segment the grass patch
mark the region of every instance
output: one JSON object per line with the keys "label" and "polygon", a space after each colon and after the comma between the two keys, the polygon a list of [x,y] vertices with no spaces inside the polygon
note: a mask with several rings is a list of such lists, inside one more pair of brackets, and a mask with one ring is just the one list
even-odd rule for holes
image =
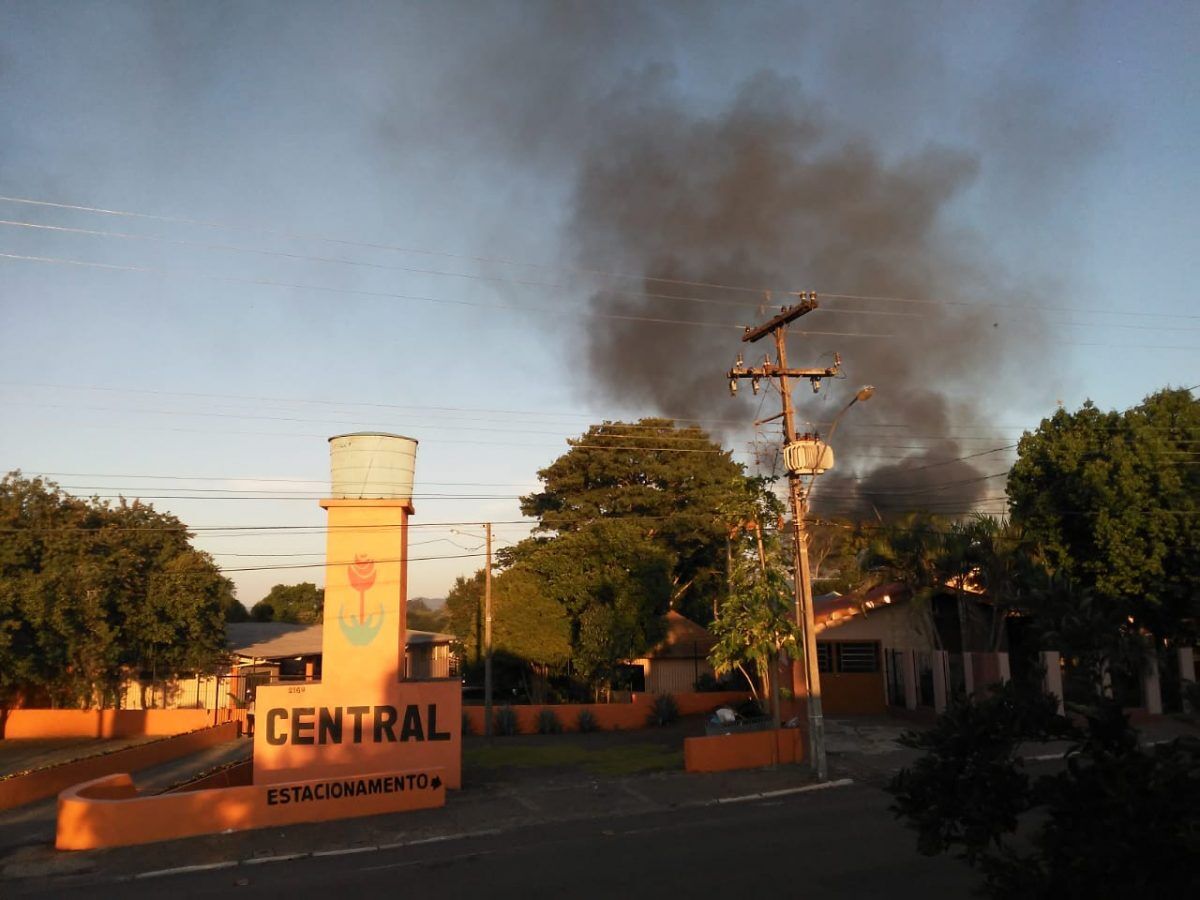
{"label": "grass patch", "polygon": [[619,776],[654,771],[681,769],[683,764],[682,750],[671,750],[655,744],[636,744],[600,749],[587,749],[576,745],[547,743],[542,745],[477,747],[464,750],[464,764],[485,768],[502,768],[577,767],[596,775]]}

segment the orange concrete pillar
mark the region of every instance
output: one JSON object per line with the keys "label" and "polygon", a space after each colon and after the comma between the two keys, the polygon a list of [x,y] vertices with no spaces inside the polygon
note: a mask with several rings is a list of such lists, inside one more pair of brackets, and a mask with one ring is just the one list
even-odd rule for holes
{"label": "orange concrete pillar", "polygon": [[403,683],[406,642],[407,540],[415,441],[391,435],[348,435],[332,439],[334,497],[320,501],[328,516],[321,683],[260,686],[256,706],[254,783],[267,784],[419,766],[440,768],[448,788],[459,787],[461,766],[461,685],[456,681]]}

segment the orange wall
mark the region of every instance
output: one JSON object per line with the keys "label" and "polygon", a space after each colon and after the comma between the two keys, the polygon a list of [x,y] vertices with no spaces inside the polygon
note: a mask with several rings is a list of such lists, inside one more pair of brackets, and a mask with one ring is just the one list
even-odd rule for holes
{"label": "orange wall", "polygon": [[[538,718],[542,710],[553,711],[564,731],[577,731],[579,713],[585,709],[594,714],[599,730],[633,730],[648,727],[647,720],[653,707],[654,695],[638,693],[633,695],[632,703],[516,705],[511,707],[517,716],[518,728],[521,733],[537,733]],[[749,697],[749,693],[737,692],[673,694],[681,715],[709,714],[719,706],[741,703]],[[484,706],[469,706],[463,708],[463,714],[469,720],[472,734],[480,735],[484,733]],[[502,707],[496,705],[493,713]]]}
{"label": "orange wall", "polygon": [[685,770],[689,772],[713,772],[763,767],[777,764],[795,764],[803,760],[803,732],[799,729],[781,729],[714,736],[685,738],[684,745]]}
{"label": "orange wall", "polygon": [[[254,744],[254,783],[267,784],[415,767],[439,767],[448,787],[456,790],[461,784],[461,684],[456,681],[398,682],[385,680],[368,692],[326,683],[317,684],[260,686],[257,693]],[[361,718],[360,743],[353,742],[353,721],[345,711],[347,707],[371,710],[388,705],[399,714],[391,729],[391,739],[376,742],[371,712]],[[341,742],[320,744],[315,724],[321,709],[343,710]],[[402,740],[402,722],[409,705],[416,705],[422,730],[420,739]],[[436,708],[436,729],[445,738],[431,740],[432,724],[429,715],[430,707]],[[303,722],[303,743],[297,743],[293,725]],[[287,738],[283,744],[270,744],[273,730],[276,738]],[[279,711],[272,720],[272,710]]]}
{"label": "orange wall", "polygon": [[[74,850],[141,844],[197,835],[438,807],[445,803],[445,788],[438,769],[398,770],[349,776],[336,782],[320,779],[275,786],[254,785],[143,796],[139,796],[128,774],[111,775],[65,790],[59,797],[56,848]],[[425,777],[425,787],[355,796],[313,798],[311,791],[328,791],[330,785],[409,775]],[[309,801],[280,803],[281,795],[310,789]]]}
{"label": "orange wall", "polygon": [[0,711],[0,738],[52,738],[75,737],[111,738],[144,735],[163,736],[180,734],[230,721],[237,717],[237,710],[172,709],[120,710],[10,709]]}
{"label": "orange wall", "polygon": [[57,765],[0,780],[0,810],[12,808],[51,796],[73,785],[103,776],[148,768],[236,738],[238,733],[238,723],[232,722],[215,727],[208,728],[104,754]]}

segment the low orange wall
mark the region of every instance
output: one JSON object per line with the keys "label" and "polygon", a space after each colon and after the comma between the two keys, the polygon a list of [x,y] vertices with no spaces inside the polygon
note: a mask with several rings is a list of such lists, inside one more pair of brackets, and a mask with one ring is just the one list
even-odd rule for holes
{"label": "low orange wall", "polygon": [[128,774],[110,775],[66,790],[59,796],[56,847],[66,851],[141,844],[207,834],[438,807],[445,805],[445,787],[438,768],[357,775],[276,785],[256,785],[139,796]]}
{"label": "low orange wall", "polygon": [[[648,718],[653,708],[654,694],[634,693],[632,703],[516,705],[510,708],[516,713],[519,733],[538,733],[538,717],[543,710],[550,710],[555,714],[564,731],[577,731],[580,712],[587,709],[595,718],[599,730],[634,730],[648,727]],[[672,695],[675,699],[681,716],[707,714],[720,706],[740,703],[749,698],[750,694],[741,692],[681,693]],[[462,709],[470,724],[471,732],[476,735],[484,733],[484,706],[467,706]],[[502,706],[498,705],[493,708],[494,715]]]}
{"label": "low orange wall", "polygon": [[141,770],[232,740],[238,736],[239,723],[229,722],[218,726],[206,728],[148,743],[0,779],[0,810],[9,809],[52,796],[73,785],[115,773]]}
{"label": "low orange wall", "polygon": [[713,736],[685,738],[684,745],[685,770],[691,772],[715,772],[739,769],[759,768],[776,764],[793,764],[803,761],[803,733],[800,729],[792,728]]}
{"label": "low orange wall", "polygon": [[36,709],[20,709],[0,710],[0,738],[55,738],[78,737],[107,738],[175,735],[229,722],[245,716],[242,711],[234,709],[207,710],[203,709],[96,710]]}

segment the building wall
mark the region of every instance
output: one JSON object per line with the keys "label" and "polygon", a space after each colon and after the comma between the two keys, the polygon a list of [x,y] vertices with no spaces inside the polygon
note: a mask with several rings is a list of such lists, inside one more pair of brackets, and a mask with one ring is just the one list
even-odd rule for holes
{"label": "building wall", "polygon": [[672,659],[643,659],[635,661],[635,664],[642,665],[645,673],[645,689],[647,693],[687,693],[695,691],[695,685],[700,676],[705,674],[713,675],[713,669],[706,659]]}
{"label": "building wall", "polygon": [[932,631],[924,614],[910,602],[865,611],[845,620],[844,624],[831,624],[817,633],[817,641],[840,641],[877,640],[887,649],[905,649],[928,650],[936,649]]}

